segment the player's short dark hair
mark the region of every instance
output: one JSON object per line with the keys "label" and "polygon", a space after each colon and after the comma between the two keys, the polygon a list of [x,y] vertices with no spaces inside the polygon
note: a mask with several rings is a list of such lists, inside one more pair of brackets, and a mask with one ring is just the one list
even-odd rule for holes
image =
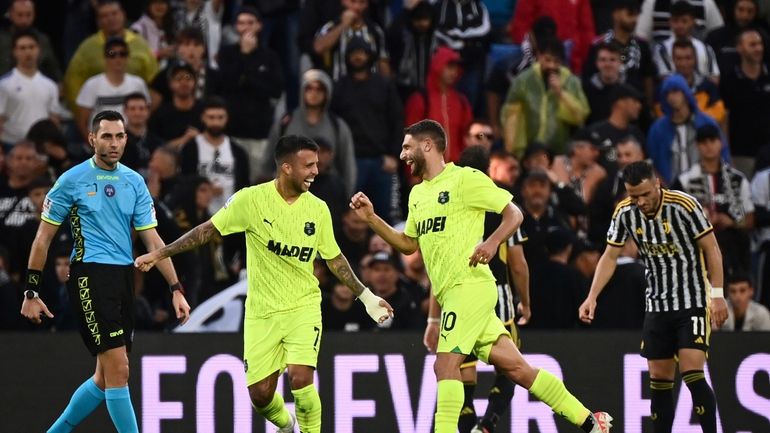
{"label": "player's short dark hair", "polygon": [[94,116],[91,125],[91,132],[95,134],[98,132],[100,125],[101,120],[111,121],[119,121],[125,124],[125,120],[121,113],[111,110],[106,110],[100,112]]}
{"label": "player's short dark hair", "polygon": [[599,43],[596,47],[596,52],[604,51],[608,51],[615,54],[620,55],[622,54],[622,49],[619,43],[613,40],[614,41],[604,41]]}
{"label": "player's short dark hair", "polygon": [[490,155],[486,148],[480,145],[472,145],[465,148],[461,153],[457,162],[457,166],[469,167],[480,171],[487,174],[490,163]]}
{"label": "player's short dark hair", "polygon": [[697,14],[695,7],[689,1],[685,0],[680,0],[672,4],[670,8],[670,14],[671,18],[676,18],[684,16],[689,16],[695,19]]}
{"label": "player's short dark hair", "polygon": [[550,36],[539,42],[537,46],[537,55],[543,55],[548,54],[553,56],[563,61],[565,57],[565,52],[563,43],[555,36]]}
{"label": "player's short dark hair", "polygon": [[436,121],[428,119],[424,119],[407,127],[404,131],[405,135],[410,135],[421,138],[428,137],[435,143],[439,151],[443,153],[446,148],[447,141],[446,134],[443,127]]}
{"label": "player's short dark hair", "polygon": [[739,271],[728,274],[725,282],[725,286],[729,286],[733,284],[737,284],[746,282],[749,286],[754,287],[752,279],[749,274],[744,272]]}
{"label": "player's short dark hair", "polygon": [[128,105],[129,101],[136,100],[141,100],[146,103],[148,103],[149,102],[147,98],[143,93],[139,92],[132,92],[125,97],[123,103],[124,107]]}
{"label": "player's short dark hair", "polygon": [[690,39],[678,39],[673,43],[672,48],[672,56],[675,49],[691,49],[694,55],[696,54],[696,50],[694,45]]}
{"label": "player's short dark hair", "polygon": [[30,28],[25,29],[21,29],[14,32],[12,36],[12,42],[11,47],[15,48],[17,41],[22,38],[31,38],[39,45],[40,41],[38,35]]}
{"label": "player's short dark hair", "polygon": [[695,138],[696,143],[701,143],[712,140],[717,139],[721,140],[721,132],[718,126],[711,124],[706,124],[697,128]]}
{"label": "player's short dark hair", "polygon": [[300,135],[286,135],[279,138],[275,146],[274,155],[276,165],[280,166],[288,156],[293,155],[302,150],[310,150],[316,152],[320,151],[317,143],[308,137]]}
{"label": "player's short dark hair", "polygon": [[624,182],[632,186],[636,186],[640,184],[645,180],[652,179],[656,177],[653,167],[648,161],[638,161],[630,164],[624,168],[622,176]]}
{"label": "player's short dark hair", "polygon": [[547,15],[544,15],[535,20],[530,31],[535,47],[539,46],[540,42],[551,37],[555,37],[557,30],[557,25],[554,19]]}
{"label": "player's short dark hair", "polygon": [[199,45],[205,45],[205,41],[204,36],[202,31],[199,27],[193,26],[187,26],[189,27],[182,28],[177,34],[175,38],[177,44],[188,42],[192,42]]}
{"label": "player's short dark hair", "polygon": [[225,100],[221,97],[217,96],[212,96],[205,99],[202,106],[201,113],[202,113],[209,109],[223,109],[227,112],[227,104]]}

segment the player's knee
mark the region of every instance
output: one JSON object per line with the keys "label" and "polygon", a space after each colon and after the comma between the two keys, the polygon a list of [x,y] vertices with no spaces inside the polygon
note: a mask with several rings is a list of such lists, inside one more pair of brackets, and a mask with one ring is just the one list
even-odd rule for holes
{"label": "player's knee", "polygon": [[313,383],[312,375],[300,374],[290,376],[290,385],[292,390],[298,390],[307,387]]}
{"label": "player's knee", "polygon": [[255,407],[260,408],[266,407],[272,400],[273,396],[271,390],[266,386],[260,386],[260,384],[255,384],[248,387],[249,395],[252,402]]}

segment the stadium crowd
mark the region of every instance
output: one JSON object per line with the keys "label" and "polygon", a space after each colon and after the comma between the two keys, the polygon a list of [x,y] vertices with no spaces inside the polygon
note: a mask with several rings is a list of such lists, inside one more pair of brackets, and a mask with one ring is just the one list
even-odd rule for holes
{"label": "stadium crowd", "polygon": [[[62,172],[91,156],[86,139],[92,115],[109,108],[123,113],[128,139],[122,163],[143,175],[155,202],[159,234],[168,243],[212,216],[236,190],[273,178],[273,145],[282,134],[301,134],[319,144],[319,173],[309,190],[329,204],[340,248],[368,286],[392,305],[397,313],[386,329],[424,329],[430,284],[419,252],[406,256],[396,253],[347,207],[352,193],[361,190],[371,197],[377,213],[396,225],[406,218],[405,200],[415,180],[399,157],[404,127],[426,117],[440,122],[448,134],[447,160],[457,162],[467,147],[482,146],[489,157],[489,177],[512,193],[524,213],[524,254],[529,267],[532,319],[525,328],[580,328],[577,311],[588,290],[616,203],[624,198],[623,167],[649,158],[665,185],[692,194],[709,215],[722,251],[731,310],[725,330],[770,330],[770,20],[770,2],[763,0],[572,0],[148,0],[144,2],[108,0],[0,0],[4,18],[0,32],[0,200],[0,330],[74,330],[65,287],[73,241],[68,226],[59,231],[44,272],[42,296],[55,316],[36,329],[21,318],[23,276],[47,192]],[[244,276],[245,248],[243,236],[227,236],[173,259],[193,308]],[[635,245],[628,244],[601,299],[592,328],[642,328],[646,281]],[[320,260],[316,268],[323,294],[324,329],[352,331],[387,330],[372,322],[347,288],[335,280]],[[175,325],[166,285],[159,272],[136,273],[137,329],[164,330]]]}

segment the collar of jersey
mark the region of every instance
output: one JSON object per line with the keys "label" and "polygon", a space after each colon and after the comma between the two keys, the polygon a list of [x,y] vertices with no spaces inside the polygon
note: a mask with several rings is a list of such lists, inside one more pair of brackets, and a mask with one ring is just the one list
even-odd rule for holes
{"label": "collar of jersey", "polygon": [[108,172],[113,172],[117,171],[120,166],[120,162],[117,162],[115,168],[111,170],[107,170],[102,168],[95,164],[94,160],[95,156],[91,156],[93,157],[89,158],[89,163],[92,168]]}
{"label": "collar of jersey", "polygon": [[438,175],[433,178],[429,180],[423,180],[423,182],[430,184],[435,182],[443,177],[448,173],[452,171],[454,171],[455,166],[453,162],[450,162],[446,164],[444,168]]}
{"label": "collar of jersey", "polygon": [[273,180],[271,189],[278,200],[283,206],[291,207],[303,199],[304,195],[308,193],[306,192],[301,193],[296,200],[292,203],[288,203],[285,199],[279,192],[277,188],[277,180]]}

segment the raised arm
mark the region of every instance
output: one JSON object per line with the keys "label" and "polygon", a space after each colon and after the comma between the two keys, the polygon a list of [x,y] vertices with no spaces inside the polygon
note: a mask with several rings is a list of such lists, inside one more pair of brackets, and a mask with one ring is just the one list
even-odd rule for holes
{"label": "raised arm", "polygon": [[326,261],[328,267],[337,278],[341,282],[347,286],[365,306],[367,312],[373,320],[379,323],[383,323],[394,315],[393,308],[384,300],[380,297],[375,295],[357,278],[345,256],[342,253],[331,259]]}
{"label": "raised arm", "polygon": [[[158,269],[168,284],[172,294],[172,303],[177,317],[183,325],[189,319],[190,309],[185,297],[184,292],[172,262],[169,258],[164,258],[157,262]],[[137,232],[139,236],[149,252],[156,251],[166,246],[154,228]]]}
{"label": "raised arm", "polygon": [[419,246],[417,239],[409,237],[402,232],[399,232],[392,227],[378,216],[374,211],[372,203],[364,193],[358,191],[351,199],[350,206],[356,213],[360,217],[368,224],[371,229],[397,250],[404,254],[409,255],[415,252]]}
{"label": "raised arm", "polygon": [[596,269],[589,293],[585,300],[579,308],[579,318],[584,322],[590,324],[594,317],[594,313],[596,306],[596,300],[614,273],[617,266],[617,260],[623,247],[607,244],[606,248],[599,261]]}
{"label": "raised arm", "polygon": [[209,242],[212,237],[219,233],[212,222],[208,220],[189,231],[172,243],[161,247],[137,258],[135,261],[135,266],[145,272],[149,270],[158,262],[164,259],[185,251],[192,249]]}

